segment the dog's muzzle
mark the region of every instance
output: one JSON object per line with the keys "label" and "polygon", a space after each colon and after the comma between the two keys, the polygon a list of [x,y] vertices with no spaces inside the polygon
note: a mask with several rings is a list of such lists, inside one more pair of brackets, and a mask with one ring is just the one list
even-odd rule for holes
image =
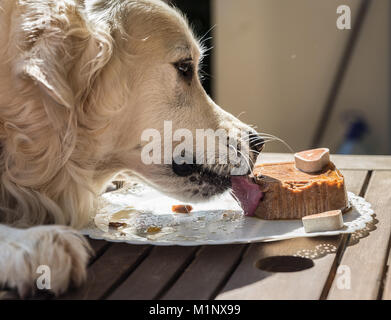
{"label": "dog's muzzle", "polygon": [[[199,173],[205,171],[202,165],[198,164],[194,164],[195,160],[194,158],[192,163],[186,163],[186,162],[178,164],[174,159],[172,163],[172,169],[175,174],[180,177],[188,177],[196,173]],[[263,150],[265,142],[263,138],[256,133],[249,133],[248,138],[250,151],[253,155],[253,158],[256,159],[259,153]],[[249,170],[248,174],[250,174],[252,170],[252,166]],[[252,164],[254,161],[249,162]]]}

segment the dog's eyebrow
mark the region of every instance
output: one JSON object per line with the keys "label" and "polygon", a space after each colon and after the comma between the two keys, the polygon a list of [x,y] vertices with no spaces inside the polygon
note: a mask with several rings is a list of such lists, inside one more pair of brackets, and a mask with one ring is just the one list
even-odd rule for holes
{"label": "dog's eyebrow", "polygon": [[177,60],[186,61],[190,61],[192,60],[192,56],[190,48],[188,45],[184,45],[182,46],[178,46],[174,48],[174,54],[177,59]]}
{"label": "dog's eyebrow", "polygon": [[192,62],[193,60],[193,58],[191,57],[184,57],[186,58],[182,58],[178,61],[184,63]]}

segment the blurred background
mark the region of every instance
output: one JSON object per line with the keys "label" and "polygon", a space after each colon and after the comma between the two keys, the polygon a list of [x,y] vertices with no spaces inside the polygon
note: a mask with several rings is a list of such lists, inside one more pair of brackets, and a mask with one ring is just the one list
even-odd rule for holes
{"label": "blurred background", "polygon": [[[219,105],[245,122],[256,125],[259,131],[275,135],[284,140],[296,151],[317,147],[329,147],[333,153],[359,154],[391,154],[391,121],[390,84],[391,1],[387,0],[196,0],[176,0],[171,2],[185,12],[197,36],[207,39],[206,44],[210,50],[204,62],[203,69],[205,73],[204,87]],[[339,16],[337,9],[342,4],[351,8],[351,30],[339,30],[335,24]],[[267,145],[266,152],[290,152],[282,143],[274,142]]]}

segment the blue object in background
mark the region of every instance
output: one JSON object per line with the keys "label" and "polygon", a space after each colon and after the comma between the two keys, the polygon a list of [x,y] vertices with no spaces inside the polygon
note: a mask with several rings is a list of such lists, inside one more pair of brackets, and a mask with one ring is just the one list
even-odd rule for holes
{"label": "blue object in background", "polygon": [[363,140],[365,136],[368,131],[368,126],[364,119],[360,117],[358,117],[351,122],[348,130],[344,139],[339,148],[337,152],[339,154],[365,154],[369,151],[365,147]]}

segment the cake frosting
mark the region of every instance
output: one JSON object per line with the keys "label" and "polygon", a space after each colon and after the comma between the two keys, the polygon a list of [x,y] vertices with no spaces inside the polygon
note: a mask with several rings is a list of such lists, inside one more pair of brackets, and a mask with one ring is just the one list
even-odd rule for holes
{"label": "cake frosting", "polygon": [[283,163],[261,164],[255,167],[254,171],[255,181],[263,194],[263,198],[259,203],[255,211],[255,215],[260,218],[269,220],[280,219],[301,219],[302,217],[332,210],[344,210],[348,205],[344,177],[331,161],[319,172],[315,173],[307,173],[297,169],[294,162],[285,162]]}

